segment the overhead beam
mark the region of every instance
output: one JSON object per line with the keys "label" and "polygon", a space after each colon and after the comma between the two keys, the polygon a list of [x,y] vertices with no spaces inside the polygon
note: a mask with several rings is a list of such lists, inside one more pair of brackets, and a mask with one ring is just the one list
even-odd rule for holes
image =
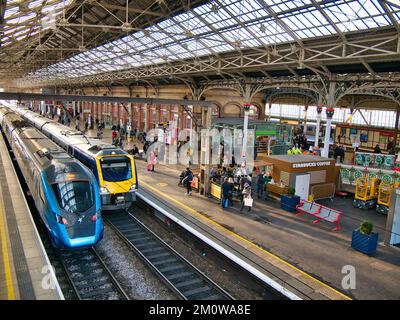
{"label": "overhead beam", "polygon": [[371,67],[369,63],[367,63],[364,59],[360,59],[360,60],[364,66],[368,71],[370,73],[373,75],[375,75],[376,74],[372,67]]}
{"label": "overhead beam", "polygon": [[378,0],[378,1],[391,21],[392,25],[395,27],[398,32],[400,32],[400,27],[398,22],[397,21],[397,20],[391,11],[386,2],[386,0]]}
{"label": "overhead beam", "polygon": [[78,101],[122,103],[135,103],[158,104],[162,104],[189,105],[205,107],[209,107],[213,105],[212,101],[197,100],[171,99],[147,98],[121,97],[101,96],[93,96],[71,95],[45,94],[26,93],[10,92],[0,92],[0,100],[39,101],[55,100],[60,101]]}
{"label": "overhead beam", "polygon": [[2,45],[2,32],[4,20],[6,5],[7,0],[0,0],[0,48]]}
{"label": "overhead beam", "polygon": [[[136,13],[148,15],[158,17],[166,17],[167,15],[161,12],[145,10],[144,9],[140,9],[129,7],[128,12],[132,13]],[[126,11],[126,6],[122,6],[118,5],[108,4],[104,2],[98,2],[94,1],[90,4],[94,6],[103,7],[111,10],[115,10]]]}

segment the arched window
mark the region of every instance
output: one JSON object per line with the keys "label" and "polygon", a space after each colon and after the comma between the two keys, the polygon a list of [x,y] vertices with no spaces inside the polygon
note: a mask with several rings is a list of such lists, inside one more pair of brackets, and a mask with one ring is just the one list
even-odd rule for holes
{"label": "arched window", "polygon": [[240,106],[239,106],[235,104],[228,104],[224,106],[223,111],[223,117],[240,117],[241,115],[241,110]]}

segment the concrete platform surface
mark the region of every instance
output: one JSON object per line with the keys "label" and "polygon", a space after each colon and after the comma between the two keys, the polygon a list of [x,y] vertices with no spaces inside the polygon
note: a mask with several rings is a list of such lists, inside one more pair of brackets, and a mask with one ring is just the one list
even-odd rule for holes
{"label": "concrete platform surface", "polygon": [[[400,251],[396,248],[389,248],[381,244],[375,256],[369,257],[350,248],[352,230],[358,227],[360,221],[366,217],[374,221],[377,231],[385,226],[385,218],[373,211],[365,212],[352,207],[352,199],[337,199],[325,205],[344,210],[341,231],[332,231],[333,225],[324,223],[312,224],[312,217],[306,216],[297,217],[292,213],[282,210],[276,200],[254,200],[255,205],[250,213],[240,211],[237,201],[232,209],[223,210],[217,201],[206,198],[194,192],[192,196],[186,196],[184,188],[178,186],[178,178],[183,166],[172,166],[156,165],[156,172],[148,172],[144,161],[137,160],[139,184],[154,193],[159,197],[184,210],[193,217],[209,225],[215,223],[213,227],[226,237],[230,238],[276,267],[302,281],[330,299],[345,299],[349,297],[359,299],[400,299]],[[353,266],[355,271],[355,289],[342,288],[342,282],[346,274],[346,266]]]}
{"label": "concrete platform surface", "polygon": [[12,300],[16,299],[31,300],[58,300],[63,298],[62,294],[58,286],[54,281],[54,275],[50,271],[50,264],[46,255],[35,226],[28,206],[26,202],[20,186],[2,135],[0,135],[0,300]]}

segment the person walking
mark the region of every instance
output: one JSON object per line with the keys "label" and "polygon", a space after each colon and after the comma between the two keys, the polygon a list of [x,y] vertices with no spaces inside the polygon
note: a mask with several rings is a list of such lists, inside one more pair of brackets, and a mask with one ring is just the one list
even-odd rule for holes
{"label": "person walking", "polygon": [[242,192],[242,200],[241,207],[240,211],[242,211],[245,205],[246,207],[247,205],[249,213],[251,211],[252,203],[253,201],[251,193],[251,188],[250,184],[246,182],[244,185],[244,188]]}
{"label": "person walking", "polygon": [[155,150],[150,152],[149,165],[147,166],[147,170],[150,171],[154,172],[155,170],[155,165],[157,161],[157,154]]}
{"label": "person walking", "polygon": [[187,189],[186,195],[191,195],[192,193],[192,188],[191,184],[193,180],[193,174],[189,167],[187,167],[185,172],[184,179],[183,177],[182,183]]}

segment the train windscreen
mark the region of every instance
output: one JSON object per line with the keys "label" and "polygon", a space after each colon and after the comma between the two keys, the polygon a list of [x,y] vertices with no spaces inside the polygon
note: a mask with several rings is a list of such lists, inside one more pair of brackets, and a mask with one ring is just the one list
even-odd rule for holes
{"label": "train windscreen", "polygon": [[90,208],[94,205],[94,196],[93,187],[91,183],[87,181],[66,181],[61,183],[53,184],[52,186],[58,202],[60,208],[70,213],[75,213],[84,212]]}
{"label": "train windscreen", "polygon": [[130,158],[125,156],[119,157],[103,157],[101,160],[101,166],[103,178],[105,181],[112,182],[117,182],[127,180],[132,178],[131,162]]}

